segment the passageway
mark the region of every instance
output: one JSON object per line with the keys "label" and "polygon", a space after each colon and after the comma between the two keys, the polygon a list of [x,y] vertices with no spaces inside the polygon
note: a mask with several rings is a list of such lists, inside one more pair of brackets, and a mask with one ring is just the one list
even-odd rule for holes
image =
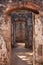
{"label": "passageway", "polygon": [[25,45],[25,43],[17,43],[17,47],[12,49],[12,56],[11,61],[12,59],[11,63],[12,61],[12,65],[32,65],[33,61],[33,57],[32,54],[33,56],[32,50],[30,50],[24,47]]}
{"label": "passageway", "polygon": [[43,65],[43,1],[41,0],[0,0],[0,65]]}

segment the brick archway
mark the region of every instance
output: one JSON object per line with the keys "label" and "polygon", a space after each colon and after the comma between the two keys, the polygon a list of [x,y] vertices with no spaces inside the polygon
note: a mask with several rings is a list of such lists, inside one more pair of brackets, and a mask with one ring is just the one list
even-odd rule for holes
{"label": "brick archway", "polygon": [[20,2],[14,2],[13,5],[9,5],[8,3],[6,10],[5,9],[5,14],[10,14],[12,12],[20,9],[21,10],[28,10],[33,12],[37,14],[39,14],[40,7],[35,4],[32,2],[24,2],[18,1]]}
{"label": "brick archway", "polygon": [[[5,15],[7,15],[13,12],[13,11],[19,10],[19,9],[22,10],[23,8],[24,10],[28,10],[28,11],[34,12],[34,13],[39,14],[40,7],[33,3],[31,2],[24,2],[23,4],[22,2],[19,2],[18,3],[16,2],[14,3],[14,5],[7,5],[7,7],[4,13]],[[9,26],[10,26],[11,22],[9,22]],[[9,30],[12,31],[10,30],[11,29],[11,27],[9,27]],[[10,40],[10,44],[9,45],[11,44],[11,40]],[[9,34],[9,37],[10,37],[10,34]],[[9,40],[8,40],[9,43]],[[7,44],[8,45],[8,44]],[[10,49],[10,48],[9,48]],[[9,51],[10,52],[10,51]],[[10,54],[9,54],[10,55]],[[10,63],[10,62],[9,63]],[[10,64],[9,65],[10,65]]]}
{"label": "brick archway", "polygon": [[[19,10],[27,10],[32,12],[36,14],[39,14],[40,7],[32,2],[24,2],[20,1],[18,2],[14,2],[12,5],[11,3],[6,6],[6,9],[4,13],[6,14],[4,15],[7,15],[11,14],[11,13],[16,11]],[[7,17],[8,17],[9,16],[7,16]]]}

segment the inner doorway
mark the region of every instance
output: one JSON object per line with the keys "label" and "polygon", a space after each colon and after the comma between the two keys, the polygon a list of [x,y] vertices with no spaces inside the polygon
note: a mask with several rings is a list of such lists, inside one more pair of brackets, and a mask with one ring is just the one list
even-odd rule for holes
{"label": "inner doorway", "polygon": [[12,36],[11,34],[12,38],[12,44],[15,48],[17,45],[17,43],[22,43],[20,42],[25,43],[25,47],[28,48],[33,46],[32,42],[33,44],[33,30],[32,17],[32,13],[30,12],[27,13],[25,13],[25,15],[20,13],[20,14],[17,15],[13,14],[15,13],[11,14],[11,18],[12,24],[11,23],[12,27],[12,30],[11,28]]}
{"label": "inner doorway", "polygon": [[16,35],[16,42],[19,42],[17,43],[21,42],[25,42],[25,20],[17,20],[15,23],[16,28],[15,26],[15,32],[14,32]]}
{"label": "inner doorway", "polygon": [[[25,25],[26,23],[24,18],[21,19],[20,17],[20,19],[16,18],[16,19],[12,24],[12,43],[15,48],[17,45],[20,45],[21,42],[22,44],[25,43],[25,37],[26,39],[25,34]],[[18,44],[18,43],[19,43],[20,44]]]}

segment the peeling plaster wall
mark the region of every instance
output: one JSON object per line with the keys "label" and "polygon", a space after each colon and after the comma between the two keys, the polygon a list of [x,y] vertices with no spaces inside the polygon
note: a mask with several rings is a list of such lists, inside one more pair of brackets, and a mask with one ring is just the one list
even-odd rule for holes
{"label": "peeling plaster wall", "polygon": [[43,27],[41,19],[43,17],[36,15],[35,18],[35,34],[34,32],[35,37],[34,50],[34,60],[36,65],[41,65],[39,64],[43,62],[43,49],[42,51],[43,47],[43,37],[42,32],[43,34],[42,29]]}
{"label": "peeling plaster wall", "polygon": [[43,44],[42,41],[42,26],[41,17],[36,18],[38,17],[36,15],[35,22],[35,43],[38,44]]}
{"label": "peeling plaster wall", "polygon": [[0,17],[0,65],[10,65],[10,61],[11,49],[11,30],[10,27],[11,29],[10,24],[10,18],[7,19],[7,21],[3,15]]}

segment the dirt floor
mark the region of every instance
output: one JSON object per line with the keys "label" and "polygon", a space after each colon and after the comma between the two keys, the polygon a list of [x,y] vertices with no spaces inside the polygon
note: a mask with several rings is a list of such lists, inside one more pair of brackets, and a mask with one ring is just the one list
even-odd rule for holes
{"label": "dirt floor", "polygon": [[12,49],[12,64],[10,65],[34,65],[32,64],[33,62],[33,54],[31,50],[24,48],[25,44],[23,43],[17,43],[17,47]]}

